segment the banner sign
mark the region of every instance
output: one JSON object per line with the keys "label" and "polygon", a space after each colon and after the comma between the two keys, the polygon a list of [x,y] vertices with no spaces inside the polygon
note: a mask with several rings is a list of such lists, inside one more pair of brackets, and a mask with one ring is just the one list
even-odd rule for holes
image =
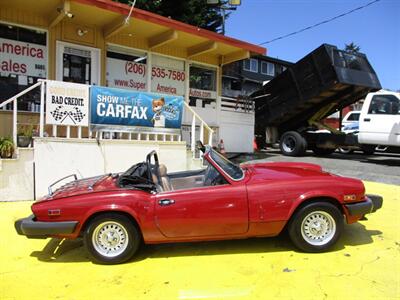
{"label": "banner sign", "polygon": [[0,38],[0,70],[1,76],[7,76],[10,74],[15,74],[36,77],[46,78],[47,52],[46,46],[37,44],[17,41],[8,39]]}
{"label": "banner sign", "polygon": [[46,98],[46,123],[56,125],[83,126],[88,126],[89,122],[89,87],[88,85],[65,82],[53,81],[47,81]]}
{"label": "banner sign", "polygon": [[182,119],[183,105],[183,97],[179,96],[161,96],[157,94],[132,91],[120,89],[92,86],[91,89],[91,124],[102,125],[137,126],[164,128],[180,128]]}

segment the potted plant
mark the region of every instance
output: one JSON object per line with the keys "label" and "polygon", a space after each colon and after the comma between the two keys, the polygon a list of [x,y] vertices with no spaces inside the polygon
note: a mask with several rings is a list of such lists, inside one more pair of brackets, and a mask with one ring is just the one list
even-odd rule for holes
{"label": "potted plant", "polygon": [[17,136],[17,143],[18,147],[28,147],[31,143],[32,139],[33,127],[32,125],[22,125],[19,130]]}
{"label": "potted plant", "polygon": [[12,139],[8,138],[0,138],[0,157],[3,158],[12,158],[14,151],[15,148]]}

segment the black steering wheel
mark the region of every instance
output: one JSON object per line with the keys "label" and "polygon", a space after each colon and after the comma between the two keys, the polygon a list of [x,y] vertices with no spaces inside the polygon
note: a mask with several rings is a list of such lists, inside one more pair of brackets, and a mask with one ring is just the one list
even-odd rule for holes
{"label": "black steering wheel", "polygon": [[157,184],[153,181],[152,172],[152,168],[151,161],[152,155],[154,158],[154,167],[153,169],[159,183],[160,185],[161,183],[161,177],[160,173],[158,156],[155,150],[153,150],[147,155],[146,160],[147,168],[147,172],[149,180],[155,184]]}

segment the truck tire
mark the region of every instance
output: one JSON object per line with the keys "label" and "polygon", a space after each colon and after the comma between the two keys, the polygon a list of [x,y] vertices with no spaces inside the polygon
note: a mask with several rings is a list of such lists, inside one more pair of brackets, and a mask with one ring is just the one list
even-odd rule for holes
{"label": "truck tire", "polygon": [[287,156],[299,156],[304,155],[305,152],[307,148],[307,144],[306,141],[303,136],[299,133],[295,131],[289,131],[285,133],[281,136],[280,143],[280,149],[283,154]]}
{"label": "truck tire", "polygon": [[313,151],[315,155],[320,156],[324,156],[332,154],[335,150],[336,149],[320,148],[315,146],[312,148],[312,152]]}
{"label": "truck tire", "polygon": [[362,145],[361,148],[364,154],[366,155],[370,155],[374,154],[376,146],[372,145]]}
{"label": "truck tire", "polygon": [[352,154],[354,151],[355,150],[344,147],[340,147],[339,150],[340,153],[345,154]]}

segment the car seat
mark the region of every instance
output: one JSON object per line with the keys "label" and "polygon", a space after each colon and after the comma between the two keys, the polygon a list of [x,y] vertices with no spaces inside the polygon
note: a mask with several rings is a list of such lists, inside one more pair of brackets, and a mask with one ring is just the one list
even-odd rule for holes
{"label": "car seat", "polygon": [[161,185],[163,189],[163,191],[169,191],[173,190],[170,180],[170,179],[167,175],[167,168],[164,164],[160,164],[159,166],[159,170],[161,179]]}

